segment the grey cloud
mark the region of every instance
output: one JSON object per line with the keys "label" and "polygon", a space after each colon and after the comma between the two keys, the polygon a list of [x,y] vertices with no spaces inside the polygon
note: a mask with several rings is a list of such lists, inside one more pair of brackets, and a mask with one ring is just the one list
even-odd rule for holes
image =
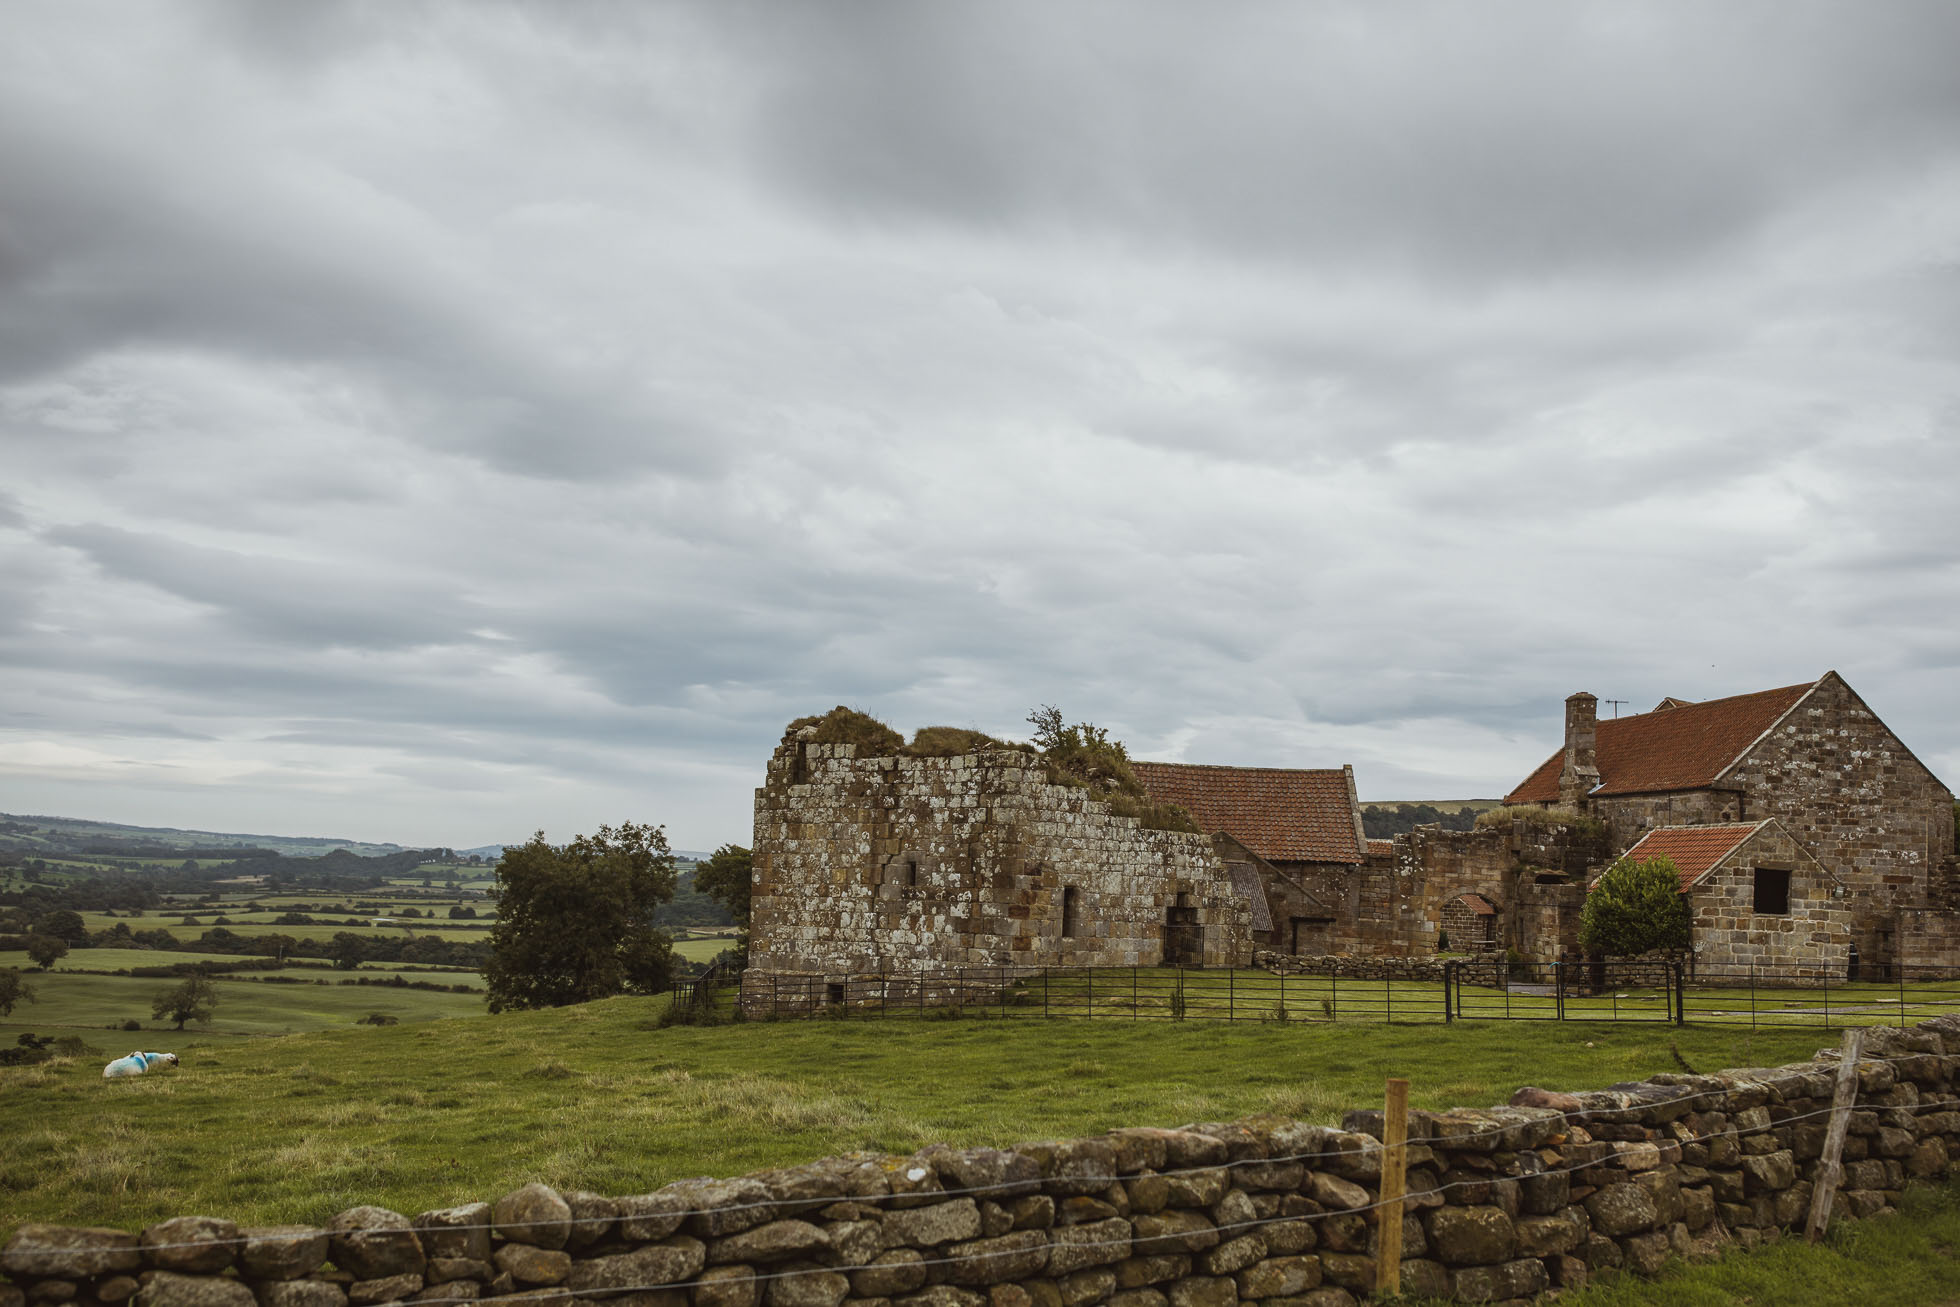
{"label": "grey cloud", "polygon": [[1243,10],[1235,23],[1177,6],[860,6],[848,12],[752,8],[729,30],[766,58],[774,80],[754,131],[775,175],[797,178],[811,197],[843,211],[913,213],[952,221],[1074,226],[1292,256],[1340,253],[1412,258],[1444,276],[1601,265],[1635,267],[1722,252],[1825,171],[1873,182],[1938,141],[1957,100],[1943,52],[1960,43],[1960,20],[1949,7],[1917,2],[1851,9],[1821,4],[1630,12],[1619,6],[1425,8],[1412,28],[1361,5]]}
{"label": "grey cloud", "polygon": [[437,585],[404,582],[329,565],[200,547],[103,525],[53,527],[44,533],[51,542],[79,550],[106,572],[218,610],[230,631],[268,635],[302,645],[398,648],[447,643],[482,618]]}
{"label": "grey cloud", "polygon": [[[1846,673],[1926,756],[1954,757],[1956,626],[1954,260],[1955,10],[1929,5],[1363,7],[586,5],[215,5],[137,11],[110,31],[86,4],[32,14],[32,42],[0,48],[0,391],[0,734],[41,761],[7,771],[9,790],[215,827],[273,829],[264,814],[350,834],[466,844],[640,811],[695,848],[743,837],[750,786],[788,718],[847,702],[909,729],[946,722],[1017,735],[1038,702],[1114,727],[1141,753],[1210,762],[1357,766],[1364,795],[1411,798],[1498,793],[1545,756],[1573,688],[1649,706]],[[56,50],[72,95],[19,52]]]}

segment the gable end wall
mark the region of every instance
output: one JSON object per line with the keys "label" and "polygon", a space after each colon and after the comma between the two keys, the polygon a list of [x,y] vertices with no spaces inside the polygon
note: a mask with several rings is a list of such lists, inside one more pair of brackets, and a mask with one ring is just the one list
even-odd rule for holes
{"label": "gable end wall", "polygon": [[1846,884],[1845,904],[1859,922],[1860,948],[1875,958],[1887,957],[1893,949],[1878,933],[1890,929],[1899,912],[1927,904],[1930,871],[1954,852],[1953,795],[1836,674],[1831,674],[1731,768],[1724,779],[1744,791],[1748,819],[1776,816],[1811,853]]}

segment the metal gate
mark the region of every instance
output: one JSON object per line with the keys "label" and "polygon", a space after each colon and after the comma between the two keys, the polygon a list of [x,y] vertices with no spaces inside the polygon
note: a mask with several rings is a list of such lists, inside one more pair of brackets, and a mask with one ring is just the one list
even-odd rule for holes
{"label": "metal gate", "polygon": [[1454,961],[1446,965],[1446,989],[1453,1018],[1468,1020],[1586,1020],[1683,1024],[1686,1015],[1682,967],[1670,961],[1621,960],[1541,963],[1493,958]]}

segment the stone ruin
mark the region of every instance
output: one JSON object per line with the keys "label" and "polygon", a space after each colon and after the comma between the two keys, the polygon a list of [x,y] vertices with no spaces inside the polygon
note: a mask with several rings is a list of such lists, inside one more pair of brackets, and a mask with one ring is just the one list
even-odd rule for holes
{"label": "stone ruin", "polygon": [[1248,965],[1252,958],[1251,903],[1233,884],[1208,835],[1146,828],[1084,789],[1050,782],[1039,757],[1006,747],[947,757],[863,756],[854,744],[811,742],[808,727],[788,733],[769,761],[765,783],[756,793],[748,993],[769,975],[817,978],[841,990],[852,977],[883,973],[926,974],[989,967],[1008,973],[1037,966]]}

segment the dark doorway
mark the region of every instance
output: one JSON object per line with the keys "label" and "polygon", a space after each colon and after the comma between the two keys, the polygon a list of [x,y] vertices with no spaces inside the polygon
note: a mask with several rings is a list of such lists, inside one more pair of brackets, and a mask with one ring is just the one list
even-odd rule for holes
{"label": "dark doorway", "polygon": [[1163,961],[1165,965],[1193,966],[1200,965],[1202,956],[1203,928],[1197,918],[1197,909],[1190,906],[1188,893],[1179,892],[1174,905],[1168,908],[1165,922]]}
{"label": "dark doorway", "polygon": [[1295,917],[1290,919],[1289,952],[1296,956],[1322,956],[1333,952],[1334,922],[1332,918],[1313,918]]}
{"label": "dark doorway", "polygon": [[1075,887],[1065,887],[1063,892],[1061,934],[1065,938],[1073,938],[1078,934],[1079,918],[1079,890]]}

